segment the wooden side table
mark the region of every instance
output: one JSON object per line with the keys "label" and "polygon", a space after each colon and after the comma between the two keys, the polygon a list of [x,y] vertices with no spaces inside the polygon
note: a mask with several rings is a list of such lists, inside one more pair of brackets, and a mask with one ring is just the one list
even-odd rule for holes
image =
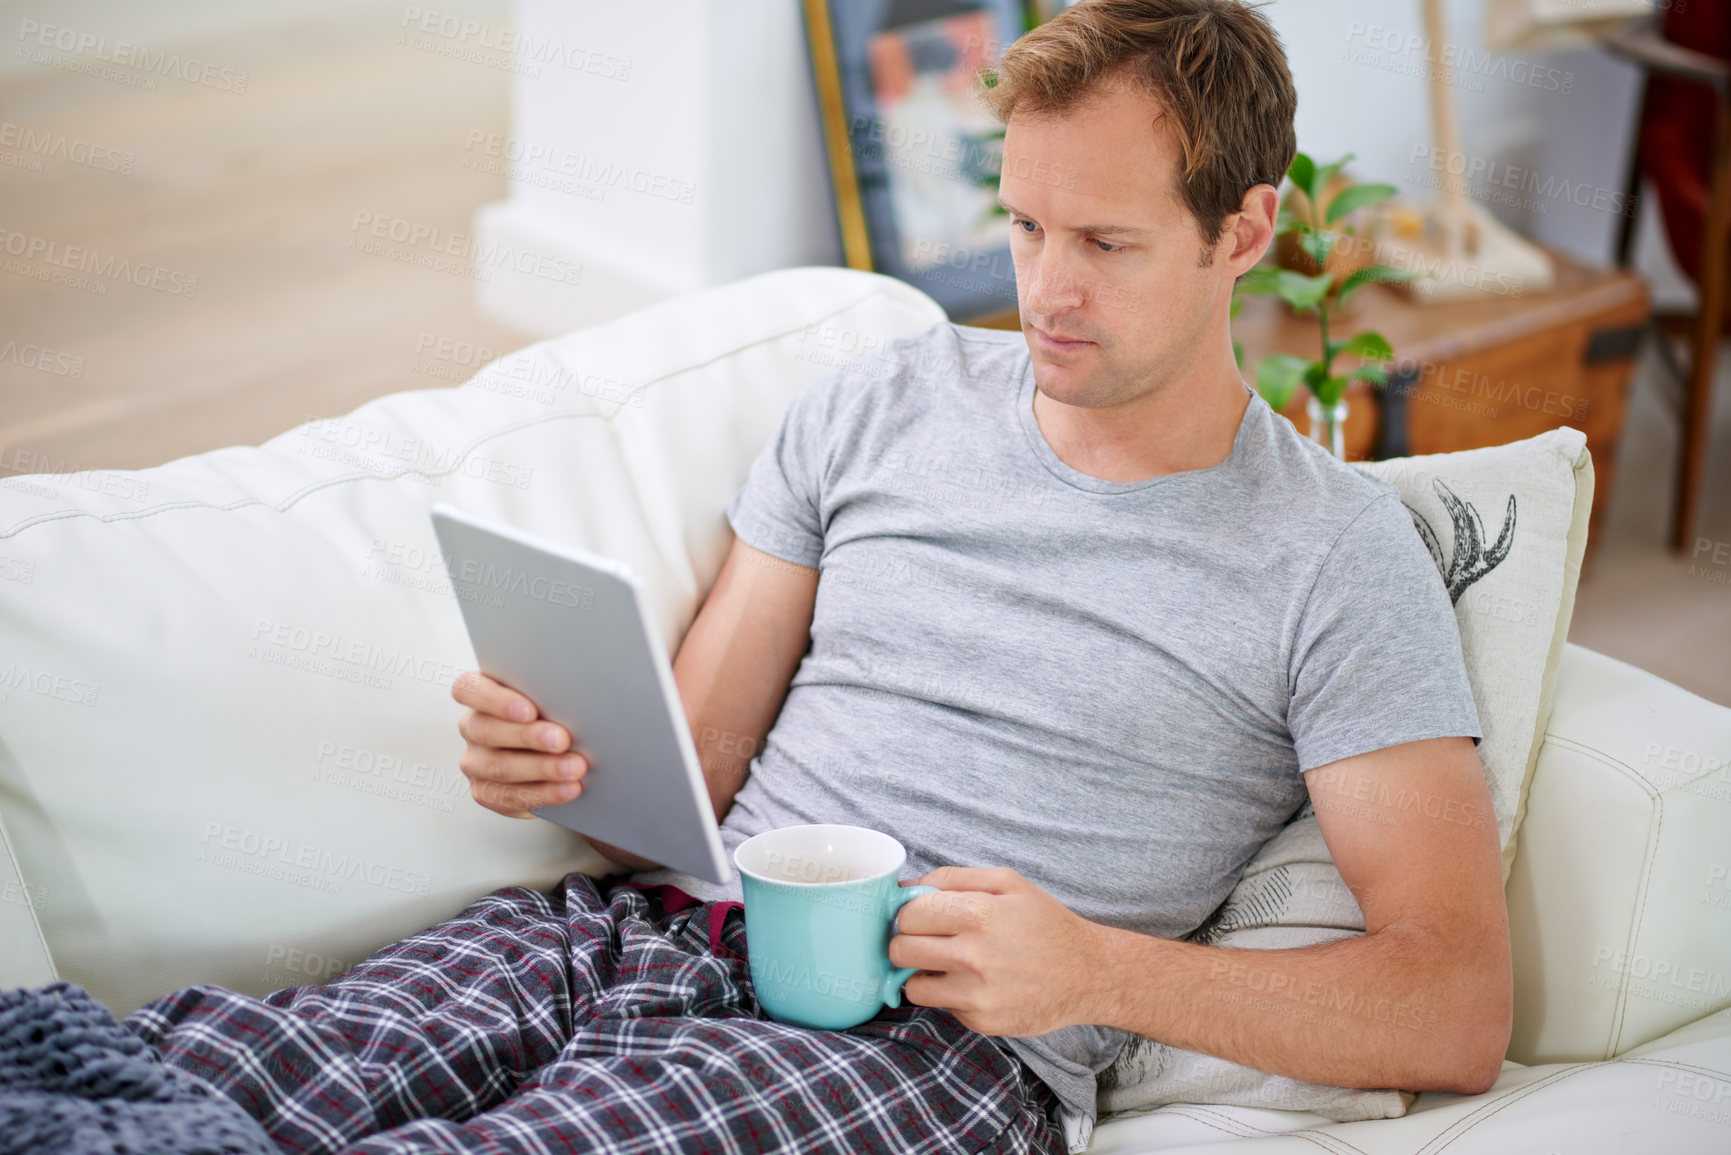
{"label": "wooden side table", "polygon": [[[1396,352],[1395,370],[1385,389],[1355,383],[1349,394],[1345,439],[1349,458],[1370,459],[1445,452],[1503,444],[1568,424],[1585,432],[1596,472],[1592,527],[1597,530],[1609,499],[1633,362],[1651,305],[1644,280],[1626,270],[1589,268],[1553,252],[1557,267],[1556,286],[1544,294],[1493,296],[1441,305],[1415,305],[1393,289],[1378,285],[1363,289],[1334,330],[1342,334],[1369,328],[1386,336]],[[1276,350],[1316,357],[1319,332],[1314,317],[1294,315],[1275,298],[1246,298],[1233,332],[1243,344],[1246,377],[1250,380],[1259,359]],[[1307,431],[1303,389],[1284,414]]]}

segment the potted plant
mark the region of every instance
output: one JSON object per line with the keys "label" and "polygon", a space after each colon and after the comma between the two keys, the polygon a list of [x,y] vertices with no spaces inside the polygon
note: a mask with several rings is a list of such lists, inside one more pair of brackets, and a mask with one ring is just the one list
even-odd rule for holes
{"label": "potted plant", "polygon": [[[1275,237],[1294,236],[1297,248],[1319,272],[1311,273],[1259,264],[1239,280],[1237,292],[1280,297],[1293,311],[1318,317],[1321,355],[1313,359],[1286,353],[1272,353],[1259,363],[1255,372],[1257,392],[1276,410],[1285,408],[1301,383],[1311,392],[1307,402],[1311,437],[1344,459],[1345,392],[1354,379],[1380,386],[1387,384],[1385,364],[1395,353],[1384,336],[1368,329],[1342,336],[1336,332],[1340,315],[1355,294],[1367,284],[1408,280],[1415,274],[1372,263],[1339,277],[1330,261],[1341,245],[1368,246],[1352,222],[1354,215],[1393,196],[1397,191],[1391,184],[1340,182],[1342,170],[1353,154],[1321,167],[1300,151],[1289,168],[1288,179],[1303,196],[1300,213],[1281,208]],[[1336,362],[1345,357],[1359,363],[1342,372]]]}

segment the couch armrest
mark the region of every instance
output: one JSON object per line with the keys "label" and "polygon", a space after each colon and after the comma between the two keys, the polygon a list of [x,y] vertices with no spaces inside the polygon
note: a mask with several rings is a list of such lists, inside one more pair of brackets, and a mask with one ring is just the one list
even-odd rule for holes
{"label": "couch armrest", "polygon": [[1571,644],[1565,650],[1547,734],[1532,781],[1508,895],[1515,958],[1516,1018],[1509,1058],[1525,1063],[1611,1058],[1731,1005],[1731,762],[1731,712],[1635,667]]}

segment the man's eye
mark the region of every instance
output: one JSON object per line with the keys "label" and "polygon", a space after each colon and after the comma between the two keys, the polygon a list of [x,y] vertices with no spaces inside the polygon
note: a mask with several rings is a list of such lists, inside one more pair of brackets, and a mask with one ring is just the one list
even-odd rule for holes
{"label": "man's eye", "polygon": [[[1038,227],[1036,223],[1028,220],[1015,220],[1013,223],[1016,228],[1028,233],[1035,231]],[[1023,230],[1022,226],[1029,226]]]}
{"label": "man's eye", "polygon": [[1095,242],[1103,252],[1116,252],[1121,250],[1123,246],[1111,244],[1103,241],[1096,240]]}

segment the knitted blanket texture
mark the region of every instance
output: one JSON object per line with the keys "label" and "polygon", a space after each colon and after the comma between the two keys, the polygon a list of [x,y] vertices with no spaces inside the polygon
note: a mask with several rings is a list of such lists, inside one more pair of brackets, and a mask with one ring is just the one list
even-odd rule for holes
{"label": "knitted blanket texture", "polygon": [[164,1066],[155,1051],[116,1022],[108,1010],[78,985],[61,982],[40,988],[0,991],[0,1155],[278,1155],[278,1150],[251,1116],[192,1075]]}

